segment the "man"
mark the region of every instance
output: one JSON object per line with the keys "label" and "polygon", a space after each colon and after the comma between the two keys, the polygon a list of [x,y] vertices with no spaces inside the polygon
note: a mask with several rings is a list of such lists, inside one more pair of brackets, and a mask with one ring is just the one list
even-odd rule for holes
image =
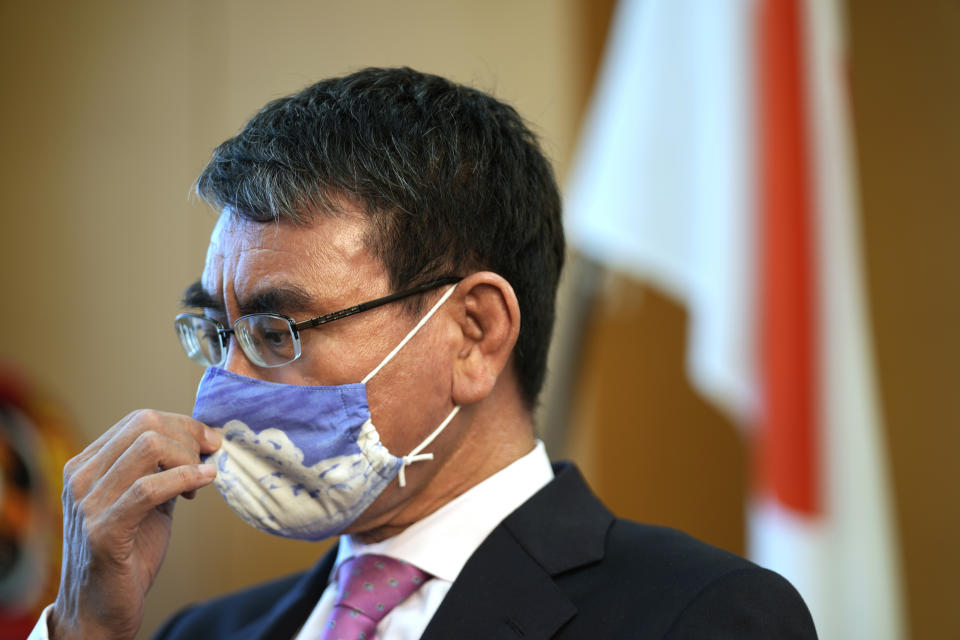
{"label": "man", "polygon": [[674,531],[616,520],[591,493],[572,465],[550,466],[530,418],[542,384],[564,249],[558,190],[534,136],[512,109],[480,92],[407,69],[371,69],[325,81],[265,106],[236,137],[219,146],[197,183],[198,193],[223,212],[213,233],[202,278],[186,292],[185,303],[202,313],[178,315],[176,327],[188,355],[206,367],[193,418],[144,410],[128,416],[66,465],[65,550],[61,592],[44,620],[52,638],[132,637],[139,627],[145,595],[160,566],[170,532],[173,501],[213,482],[233,509],[250,524],[271,533],[308,540],[342,534],[339,545],[310,571],[189,608],[168,621],[159,638],[371,638],[816,637],[808,613],[796,592],[779,576]]}

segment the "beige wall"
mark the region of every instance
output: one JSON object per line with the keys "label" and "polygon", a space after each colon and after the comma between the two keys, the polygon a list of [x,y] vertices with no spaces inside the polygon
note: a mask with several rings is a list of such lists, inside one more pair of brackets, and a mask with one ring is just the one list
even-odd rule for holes
{"label": "beige wall", "polygon": [[957,577],[960,573],[960,477],[956,470],[960,450],[960,218],[960,70],[960,3],[932,0],[912,4],[887,0],[850,0],[849,5],[852,101],[856,126],[864,236],[881,396],[886,422],[902,553],[907,601],[913,638],[960,638]]}
{"label": "beige wall", "polygon": [[[214,217],[202,205],[188,201],[188,189],[214,146],[237,130],[267,100],[292,92],[315,80],[370,65],[408,65],[491,90],[535,123],[562,171],[570,152],[582,83],[576,27],[577,3],[570,0],[451,2],[445,0],[336,2],[175,0],[167,2],[99,1],[40,3],[23,0],[0,2],[0,186],[0,283],[0,357],[13,360],[67,401],[82,431],[80,439],[89,442],[126,413],[141,406],[188,413],[201,371],[185,359],[176,343],[171,325],[181,290],[197,277]],[[229,513],[214,491],[204,491],[194,503],[180,502],[168,558],[149,600],[143,635],[176,608],[192,600],[310,564],[322,549],[316,545],[283,541],[255,532]]]}

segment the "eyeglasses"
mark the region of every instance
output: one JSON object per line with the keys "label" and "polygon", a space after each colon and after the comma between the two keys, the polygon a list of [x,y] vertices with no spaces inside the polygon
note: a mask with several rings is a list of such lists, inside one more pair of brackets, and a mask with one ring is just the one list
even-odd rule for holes
{"label": "eyeglasses", "polygon": [[214,319],[199,314],[187,313],[179,314],[175,319],[175,330],[184,349],[190,359],[204,366],[221,366],[226,359],[228,339],[231,334],[235,335],[241,348],[250,361],[261,367],[278,367],[294,361],[301,356],[300,331],[338,320],[405,298],[420,294],[440,286],[459,282],[463,278],[450,276],[431,281],[411,289],[395,293],[347,308],[300,322],[280,314],[268,313],[257,313],[245,315],[237,319],[229,330]]}

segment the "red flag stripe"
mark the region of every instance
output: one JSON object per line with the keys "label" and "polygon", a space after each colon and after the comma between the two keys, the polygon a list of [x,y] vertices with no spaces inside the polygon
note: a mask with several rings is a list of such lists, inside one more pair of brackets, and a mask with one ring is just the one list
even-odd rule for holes
{"label": "red flag stripe", "polygon": [[816,314],[811,177],[809,168],[808,129],[799,5],[797,0],[764,0],[759,7],[759,182],[759,337],[760,407],[757,452],[758,475],[762,491],[772,494],[782,505],[802,513],[816,513],[820,507],[818,480]]}

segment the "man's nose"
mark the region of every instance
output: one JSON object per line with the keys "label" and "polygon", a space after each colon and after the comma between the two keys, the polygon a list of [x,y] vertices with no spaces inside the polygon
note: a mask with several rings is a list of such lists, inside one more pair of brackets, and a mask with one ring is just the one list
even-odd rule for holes
{"label": "man's nose", "polygon": [[227,345],[227,357],[223,365],[224,369],[233,373],[247,377],[258,378],[265,378],[262,374],[263,370],[252,363],[239,345],[235,336],[232,335]]}

